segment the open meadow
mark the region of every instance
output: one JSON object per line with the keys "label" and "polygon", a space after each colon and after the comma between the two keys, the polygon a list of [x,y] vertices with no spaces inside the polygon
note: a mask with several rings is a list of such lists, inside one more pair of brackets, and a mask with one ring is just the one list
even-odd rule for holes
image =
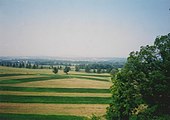
{"label": "open meadow", "polygon": [[111,86],[110,75],[105,73],[105,74],[88,73],[80,72],[70,71],[68,75],[60,71],[56,74],[52,73],[52,69],[30,69],[20,68],[4,67],[0,66],[0,118],[10,120],[23,120],[37,119],[41,120],[45,119],[52,120],[81,120],[91,116],[93,114],[100,116],[103,116],[106,112],[106,108],[111,100],[111,94],[109,90],[110,86]]}

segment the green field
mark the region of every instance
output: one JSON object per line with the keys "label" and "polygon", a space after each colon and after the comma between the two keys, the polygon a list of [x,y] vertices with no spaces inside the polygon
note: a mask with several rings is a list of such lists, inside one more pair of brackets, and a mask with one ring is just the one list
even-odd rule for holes
{"label": "green field", "polygon": [[2,91],[15,91],[30,92],[60,92],[75,93],[110,93],[109,89],[101,89],[85,88],[48,88],[32,87],[19,87],[5,86],[1,86],[0,89]]}
{"label": "green field", "polygon": [[43,120],[47,119],[51,120],[55,119],[60,120],[81,120],[94,114],[102,116],[106,113],[106,108],[110,102],[111,98],[110,90],[109,89],[111,85],[110,78],[110,74],[94,74],[79,72],[70,71],[68,75],[64,74],[61,70],[58,74],[54,75],[51,70],[47,69],[26,69],[20,68],[0,67],[0,119],[5,120],[17,120],[26,119],[24,120],[30,119]]}
{"label": "green field", "polygon": [[69,116],[65,115],[42,115],[28,114],[0,114],[0,119],[3,120],[81,120],[85,119],[83,117],[75,116],[67,115]]}
{"label": "green field", "polygon": [[106,104],[110,103],[110,97],[73,97],[57,96],[27,96],[11,95],[0,95],[0,100],[1,104],[2,102],[19,103],[54,103],[58,104],[56,103],[69,104]]}

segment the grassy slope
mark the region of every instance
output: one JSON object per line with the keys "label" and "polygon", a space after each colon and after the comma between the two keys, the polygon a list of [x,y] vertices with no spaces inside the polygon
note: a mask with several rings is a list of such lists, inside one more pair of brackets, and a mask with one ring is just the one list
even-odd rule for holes
{"label": "grassy slope", "polygon": [[58,104],[56,103],[65,104],[106,104],[110,103],[110,97],[73,97],[57,96],[27,96],[11,95],[0,95],[0,102],[18,103],[53,103]]}
{"label": "grassy slope", "polygon": [[111,97],[111,94],[109,93],[70,93],[72,94],[68,93],[63,92],[65,93],[63,93],[59,92],[61,93],[53,92],[28,92],[14,91],[0,91],[0,94],[3,95],[19,95],[23,96],[21,95],[28,96],[45,96],[43,97],[48,96],[63,96],[78,97]]}
{"label": "grassy slope", "polygon": [[[26,74],[0,74],[0,77],[13,76],[17,76],[24,75]],[[28,74],[26,75],[30,75],[32,74]]]}
{"label": "grassy slope", "polygon": [[52,70],[48,69],[32,69],[18,68],[8,67],[0,66],[0,74],[44,74],[44,73],[48,74],[52,74]]}
{"label": "grassy slope", "polygon": [[84,118],[85,117],[78,116],[64,115],[42,115],[28,114],[0,114],[0,119],[3,120],[83,120]]}
{"label": "grassy slope", "polygon": [[16,91],[31,92],[60,92],[75,93],[110,93],[110,90],[108,89],[100,89],[84,88],[48,88],[32,87],[19,87],[5,86],[1,86],[0,89],[2,91]]}
{"label": "grassy slope", "polygon": [[84,74],[72,73],[72,75],[77,75],[84,76],[88,76],[101,77],[110,77],[110,75],[106,74],[108,75],[104,74],[99,74],[87,73]]}
{"label": "grassy slope", "polygon": [[42,77],[28,78],[17,79],[3,80],[0,81],[0,84],[11,84],[22,83],[26,82],[39,81],[49,80],[54,79],[58,79],[69,78],[69,76],[63,75],[55,75],[57,76],[46,77]]}
{"label": "grassy slope", "polygon": [[97,115],[103,115],[106,111],[106,106],[107,108],[108,104],[54,104],[36,103],[1,103],[0,106],[0,108],[4,108],[5,109],[0,109],[0,113],[7,113],[24,114],[34,114],[51,115],[68,115],[85,116],[89,116],[93,113]]}
{"label": "grassy slope", "polygon": [[109,80],[100,78],[96,78],[86,77],[79,76],[65,75],[57,75],[53,76],[55,75],[49,75],[51,76],[40,77],[30,78],[26,78],[14,79],[4,80],[0,80],[0,84],[10,84],[23,83],[27,82],[40,81],[49,80],[53,79],[57,79],[72,78],[78,78],[82,79],[80,78],[85,79],[93,80],[102,81],[109,82]]}
{"label": "grassy slope", "polygon": [[[37,69],[38,70],[29,69],[17,68],[1,67],[0,65],[0,75],[1,79],[0,84],[1,82],[0,90],[3,91],[10,91],[31,92],[42,92],[62,93],[66,92],[71,94],[72,93],[110,93],[109,89],[101,89],[81,88],[49,88],[43,87],[45,88],[31,87],[19,87],[5,86],[5,84],[12,84],[28,82],[41,81],[54,79],[69,78],[80,78],[81,80],[85,79],[101,81],[109,82],[109,78],[110,76],[106,74],[91,74],[87,73],[79,72],[78,73],[73,71],[69,72],[69,75],[65,75],[61,70],[57,75],[52,74],[52,70],[46,69],[41,69],[43,70]],[[25,95],[21,96],[13,95],[0,95],[1,104],[5,103],[9,105],[10,102],[14,104],[19,103],[23,104],[31,103],[36,104],[40,103],[44,104],[45,103],[50,104],[48,103],[53,103],[57,106],[60,102],[62,105],[67,104],[67,105],[71,103],[75,105],[88,104],[94,104],[92,105],[103,104],[101,105],[107,104],[111,101],[109,97],[80,97],[52,96],[33,96]],[[73,120],[71,119],[77,120],[82,119],[82,117],[66,116],[56,116],[48,117],[36,115],[30,115],[29,114],[30,118],[27,117],[27,115],[15,114],[7,114],[3,113],[5,114],[0,114],[0,119],[17,120],[29,118],[27,119],[54,119],[64,120],[66,119]],[[14,76],[23,76],[23,75],[27,76],[28,75],[40,75],[40,77],[35,76],[37,77],[27,78],[23,78],[11,79],[13,75]],[[98,109],[99,108],[94,108],[94,111]],[[3,77],[7,77],[4,81]],[[8,76],[12,76],[10,77],[8,78]],[[85,115],[87,114],[83,114],[81,115]],[[103,111],[102,114],[104,113]]]}

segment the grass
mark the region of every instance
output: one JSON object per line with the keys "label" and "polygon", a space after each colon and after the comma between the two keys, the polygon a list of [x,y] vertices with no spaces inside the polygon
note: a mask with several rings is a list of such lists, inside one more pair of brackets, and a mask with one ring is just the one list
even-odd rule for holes
{"label": "grass", "polygon": [[[74,78],[67,78],[65,79],[56,79],[41,81],[36,81],[23,83],[15,84],[6,84],[5,86],[9,86],[24,87],[38,87],[53,88],[90,88],[105,89],[109,89],[111,85],[111,83],[110,82],[100,81],[86,79]],[[4,85],[1,84],[1,86],[4,86]]]}
{"label": "grass", "polygon": [[98,78],[87,77],[81,76],[73,76],[76,78],[80,78],[85,79],[94,80],[101,81],[110,82],[108,79]]}
{"label": "grass", "polygon": [[92,73],[85,74],[81,74],[75,73],[70,75],[77,75],[84,76],[88,76],[101,77],[112,77],[110,75],[100,74],[90,74]]}
{"label": "grass", "polygon": [[3,80],[17,79],[30,78],[40,77],[44,77],[45,76],[37,75],[21,75],[19,76],[12,76],[0,77],[0,81]]}
{"label": "grass", "polygon": [[0,74],[0,77],[12,76],[16,76],[25,75],[32,75],[30,74]]}
{"label": "grass", "polygon": [[0,91],[0,94],[3,95],[19,95],[23,96],[21,95],[32,96],[70,96],[79,97],[77,96],[82,97],[111,97],[111,94],[107,93],[64,93],[50,92],[27,92],[13,91]]}
{"label": "grass", "polygon": [[106,113],[106,107],[108,107],[108,104],[53,104],[35,103],[0,103],[0,113],[7,113],[24,114],[34,114],[51,115],[68,115],[85,116],[91,116],[92,113],[100,116]]}
{"label": "grass", "polygon": [[53,79],[58,79],[69,78],[69,76],[63,75],[55,75],[57,76],[45,77],[41,77],[27,78],[17,79],[3,80],[0,81],[0,84],[11,84],[22,83],[36,81],[41,81]]}
{"label": "grass", "polygon": [[32,87],[20,87],[4,86],[0,86],[0,90],[3,91],[15,91],[30,92],[57,92],[61,93],[59,92],[75,93],[110,93],[110,90],[108,89],[101,89],[85,88],[48,88]]}
{"label": "grass", "polygon": [[26,96],[10,95],[0,95],[0,102],[15,103],[50,103],[59,104],[57,103],[62,104],[109,104],[110,102],[110,97],[73,97],[57,96]]}
{"label": "grass", "polygon": [[[107,82],[111,81],[108,79],[110,76],[111,75],[101,75],[89,74],[91,75],[85,74],[70,74],[66,75],[67,77],[72,78],[80,78],[84,79],[82,78],[92,80],[103,81]],[[51,76],[51,77],[56,75],[46,74],[41,74],[39,75],[46,76]],[[107,76],[107,78],[105,77]],[[89,76],[89,77],[88,78],[88,76]],[[101,76],[101,77],[100,78],[100,76]]]}
{"label": "grass", "polygon": [[32,69],[20,68],[16,68],[10,67],[0,66],[0,74],[39,74],[48,73],[48,74],[52,73],[52,70],[50,69]]}
{"label": "grass", "polygon": [[[98,78],[85,77],[72,75],[60,75],[56,74],[58,75],[48,75],[44,77],[40,77],[26,78],[14,79],[4,80],[0,80],[0,84],[10,84],[23,83],[28,82],[41,81],[55,79],[71,78],[80,78],[81,80],[81,78],[85,79],[94,80],[101,81],[110,82],[108,79]],[[10,75],[12,75],[11,73]]]}
{"label": "grass", "polygon": [[101,116],[106,113],[106,108],[110,102],[112,98],[107,94],[110,94],[109,86],[111,82],[110,81],[110,74],[97,74],[80,72],[70,71],[68,75],[64,74],[62,70],[56,75],[52,73],[52,69],[31,69],[19,68],[1,67],[0,65],[0,120],[47,120],[45,119],[52,120],[81,120],[85,119],[81,116],[89,116],[93,113]]}
{"label": "grass", "polygon": [[84,120],[84,117],[78,116],[64,115],[42,115],[28,114],[13,114],[9,113],[7,114],[3,113],[5,114],[0,113],[0,119],[3,120]]}

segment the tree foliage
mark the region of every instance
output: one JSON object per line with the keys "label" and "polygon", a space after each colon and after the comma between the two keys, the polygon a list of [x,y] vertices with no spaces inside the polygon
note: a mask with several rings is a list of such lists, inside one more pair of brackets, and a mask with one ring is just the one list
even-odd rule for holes
{"label": "tree foliage", "polygon": [[140,48],[140,51],[132,52],[131,52],[129,58],[128,56],[127,62],[122,70],[116,74],[114,79],[113,80],[113,85],[111,89],[112,93],[112,102],[108,108],[107,109],[107,119],[112,120],[114,119],[127,120],[135,113],[135,109],[142,104],[145,104],[149,107],[142,113],[139,112],[139,116],[150,109],[152,109],[152,115],[150,116],[159,116],[163,114],[169,114],[170,108],[170,102],[169,104],[170,98],[170,34],[167,35],[158,37],[155,40],[154,45],[150,46],[149,45]]}
{"label": "tree foliage", "polygon": [[91,67],[87,65],[85,68],[85,72],[90,73],[91,68],[89,68]]}
{"label": "tree foliage", "polygon": [[70,67],[66,66],[64,69],[64,73],[68,74],[68,72],[72,69]]}
{"label": "tree foliage", "polygon": [[53,72],[54,74],[58,73],[58,68],[57,67],[53,67]]}
{"label": "tree foliage", "polygon": [[75,69],[76,72],[80,71],[79,65],[78,67],[76,64]]}
{"label": "tree foliage", "polygon": [[99,67],[97,70],[97,73],[101,73],[101,69]]}

